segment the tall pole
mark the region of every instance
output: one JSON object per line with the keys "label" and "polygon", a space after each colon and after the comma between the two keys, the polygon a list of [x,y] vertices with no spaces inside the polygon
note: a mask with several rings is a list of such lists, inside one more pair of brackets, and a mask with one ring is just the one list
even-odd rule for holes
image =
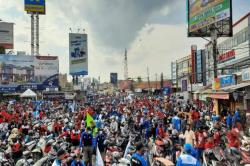
{"label": "tall pole", "polygon": [[211,29],[211,36],[213,51],[213,64],[214,78],[217,78],[217,31],[215,26],[214,25]]}
{"label": "tall pole", "polygon": [[150,85],[149,72],[149,68],[147,66],[147,74],[148,86],[148,93],[150,93],[149,89],[150,90],[151,89]]}
{"label": "tall pole", "polygon": [[39,15],[40,14],[36,13],[36,55],[39,55]]}
{"label": "tall pole", "polygon": [[155,74],[156,80],[155,85],[156,87],[155,88],[157,89],[157,84],[158,78],[158,74],[157,73]]}
{"label": "tall pole", "polygon": [[35,14],[31,13],[31,55],[34,56],[34,15]]}

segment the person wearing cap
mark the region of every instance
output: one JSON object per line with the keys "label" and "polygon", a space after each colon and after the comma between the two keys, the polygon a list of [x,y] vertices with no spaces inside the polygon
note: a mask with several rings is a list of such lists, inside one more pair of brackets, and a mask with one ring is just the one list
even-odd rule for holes
{"label": "person wearing cap", "polygon": [[199,166],[201,165],[199,161],[194,157],[191,155],[192,151],[192,149],[193,149],[191,144],[185,144],[184,147],[184,154],[180,155],[178,159],[177,158],[177,162],[176,166]]}
{"label": "person wearing cap", "polygon": [[59,151],[57,153],[57,157],[54,161],[52,165],[53,166],[63,166],[66,165],[62,162],[66,159],[67,155],[67,154],[65,150],[61,149],[59,149]]}
{"label": "person wearing cap", "polygon": [[143,154],[144,156],[144,150],[145,152],[144,145],[142,143],[138,143],[136,147],[136,153],[133,154],[131,158],[130,164],[132,165],[130,166],[148,166],[148,162],[147,161],[144,157]]}

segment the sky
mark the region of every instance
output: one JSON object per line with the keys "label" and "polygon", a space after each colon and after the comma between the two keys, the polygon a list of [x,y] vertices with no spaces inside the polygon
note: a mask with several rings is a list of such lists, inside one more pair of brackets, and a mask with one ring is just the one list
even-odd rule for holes
{"label": "sky", "polygon": [[[203,48],[206,41],[200,38],[187,38],[186,4],[186,0],[63,0],[47,0],[46,5],[46,15],[40,16],[40,55],[54,55],[59,57],[60,69],[60,73],[69,73],[69,63],[68,58],[69,52],[68,35],[70,27],[73,32],[82,32],[84,28],[88,35],[89,75],[97,78],[100,76],[101,82],[109,81],[110,72],[117,72],[119,80],[124,78],[124,67],[123,63],[125,48],[128,50],[128,73],[129,77],[134,78],[140,76],[144,79],[147,75],[147,66],[149,69],[150,80],[156,79],[155,75],[163,73],[165,78],[170,78],[171,62],[188,55],[192,44],[197,44],[199,49]],[[30,16],[24,12],[24,0],[0,0],[0,17],[3,21],[15,23],[14,30],[14,51],[25,51],[30,54]],[[233,0],[233,18],[234,22],[250,11],[250,0]]]}

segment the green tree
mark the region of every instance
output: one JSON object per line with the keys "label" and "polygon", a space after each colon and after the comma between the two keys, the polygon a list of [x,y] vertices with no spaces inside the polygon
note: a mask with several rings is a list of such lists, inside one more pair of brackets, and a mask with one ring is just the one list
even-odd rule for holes
{"label": "green tree", "polygon": [[2,46],[0,46],[0,54],[6,54],[5,48]]}
{"label": "green tree", "polygon": [[137,82],[140,83],[142,82],[142,79],[140,75],[138,78],[137,76]]}

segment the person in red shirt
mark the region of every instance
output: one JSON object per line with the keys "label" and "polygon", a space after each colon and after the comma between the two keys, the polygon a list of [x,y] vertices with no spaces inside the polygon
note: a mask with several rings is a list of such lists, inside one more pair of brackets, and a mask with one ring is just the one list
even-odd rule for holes
{"label": "person in red shirt", "polygon": [[62,127],[58,121],[59,120],[55,120],[53,126],[53,132],[57,135],[59,135],[61,133]]}
{"label": "person in red shirt", "polygon": [[71,132],[70,134],[71,142],[73,146],[79,146],[81,134],[80,136],[80,130],[77,130],[75,126],[74,128]]}
{"label": "person in red shirt", "polygon": [[227,135],[228,143],[228,147],[231,148],[237,148],[237,150],[240,146],[240,143],[239,136],[238,132],[232,129]]}
{"label": "person in red shirt", "polygon": [[13,142],[12,146],[11,144],[11,149],[13,157],[16,161],[21,157],[22,157],[22,146],[20,142],[19,142],[17,138],[15,138],[12,140]]}
{"label": "person in red shirt", "polygon": [[205,150],[209,149],[213,149],[215,146],[213,137],[208,137],[208,138],[204,146]]}
{"label": "person in red shirt", "polygon": [[198,127],[198,125],[200,118],[200,114],[197,110],[193,108],[193,111],[191,113],[191,118],[193,122],[193,128],[194,132]]}
{"label": "person in red shirt", "polygon": [[205,147],[205,141],[206,133],[204,132],[202,127],[199,127],[197,132],[195,134],[195,147],[197,151],[197,155],[196,158],[199,159],[201,158],[199,157],[201,157]]}

